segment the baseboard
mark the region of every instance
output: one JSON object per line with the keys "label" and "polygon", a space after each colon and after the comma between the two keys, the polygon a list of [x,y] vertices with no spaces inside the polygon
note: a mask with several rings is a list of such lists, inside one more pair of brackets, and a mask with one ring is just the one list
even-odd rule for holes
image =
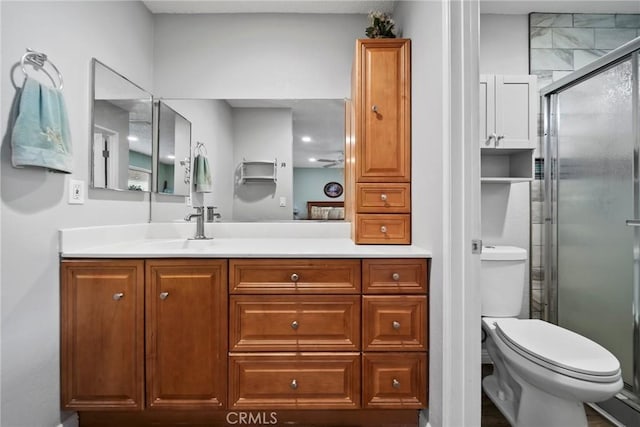
{"label": "baseboard", "polygon": [[77,413],[73,413],[68,417],[61,423],[56,426],[57,427],[79,427],[79,420],[78,415]]}

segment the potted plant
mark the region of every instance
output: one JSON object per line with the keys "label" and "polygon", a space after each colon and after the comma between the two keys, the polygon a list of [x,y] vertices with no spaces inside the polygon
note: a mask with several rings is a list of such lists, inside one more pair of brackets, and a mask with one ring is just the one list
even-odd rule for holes
{"label": "potted plant", "polygon": [[366,28],[365,32],[368,38],[395,38],[396,36],[394,26],[395,28],[395,23],[389,14],[379,11],[373,11],[369,13],[370,26]]}

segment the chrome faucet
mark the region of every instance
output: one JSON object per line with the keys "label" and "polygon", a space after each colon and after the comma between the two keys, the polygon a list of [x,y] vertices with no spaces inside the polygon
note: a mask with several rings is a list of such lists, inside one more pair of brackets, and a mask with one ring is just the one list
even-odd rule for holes
{"label": "chrome faucet", "polygon": [[186,215],[184,219],[190,222],[193,217],[197,217],[196,230],[195,236],[191,239],[199,240],[209,239],[211,238],[206,237],[204,233],[204,207],[195,207],[196,211],[195,213],[191,213]]}

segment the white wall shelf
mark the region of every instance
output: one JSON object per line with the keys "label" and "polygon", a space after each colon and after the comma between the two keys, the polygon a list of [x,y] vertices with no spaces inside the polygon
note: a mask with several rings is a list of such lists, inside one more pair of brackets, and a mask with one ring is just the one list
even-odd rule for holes
{"label": "white wall shelf", "polygon": [[532,181],[534,177],[534,166],[533,149],[503,149],[499,150],[495,149],[481,149],[481,182],[504,182],[502,183]]}
{"label": "white wall shelf", "polygon": [[244,160],[241,164],[240,173],[240,184],[251,183],[277,183],[277,159],[271,161],[248,161]]}

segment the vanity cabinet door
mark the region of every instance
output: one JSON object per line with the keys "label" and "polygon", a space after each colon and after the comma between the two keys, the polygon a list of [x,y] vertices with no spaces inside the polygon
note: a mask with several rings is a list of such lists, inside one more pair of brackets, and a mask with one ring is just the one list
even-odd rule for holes
{"label": "vanity cabinet door", "polygon": [[357,119],[357,143],[358,182],[409,182],[411,178],[410,169],[410,58],[409,49],[410,41],[406,39],[364,39],[357,41],[355,66],[358,80],[357,82],[355,104]]}
{"label": "vanity cabinet door", "polygon": [[144,310],[144,263],[140,260],[102,260],[96,261],[75,260],[61,262],[61,407],[66,410],[141,410],[144,405],[144,386],[143,382],[144,368]]}
{"label": "vanity cabinet door", "polygon": [[226,402],[227,353],[227,260],[153,260],[146,263],[146,298],[147,404],[148,408],[177,409],[223,409]]}
{"label": "vanity cabinet door", "polygon": [[428,401],[428,366],[426,353],[364,353],[363,358],[363,407],[368,408],[404,409],[413,408],[417,409],[427,407]]}

